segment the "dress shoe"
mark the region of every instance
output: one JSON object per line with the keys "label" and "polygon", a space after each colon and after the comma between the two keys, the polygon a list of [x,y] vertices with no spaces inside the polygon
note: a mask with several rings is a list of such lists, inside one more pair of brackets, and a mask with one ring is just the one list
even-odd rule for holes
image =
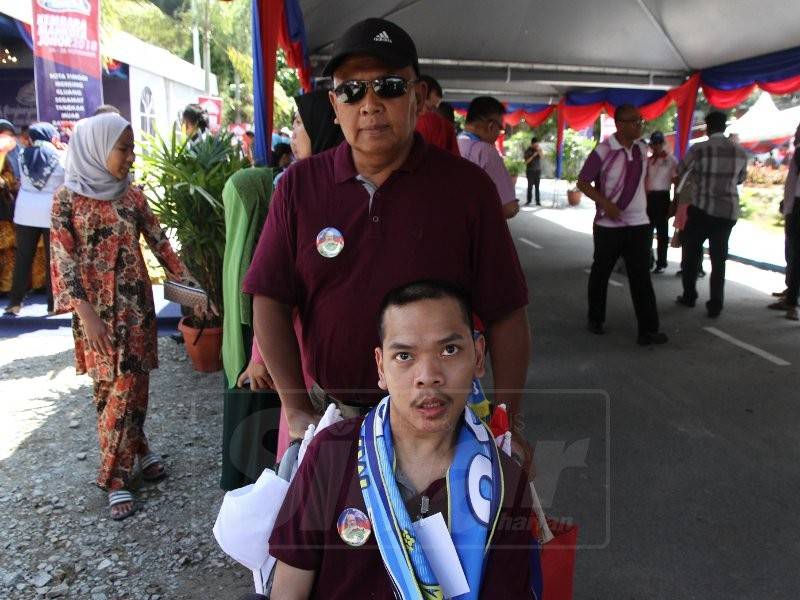
{"label": "dress shoe", "polygon": [[658,266],[651,272],[654,274],[661,274],[665,272],[665,267]]}
{"label": "dress shoe", "polygon": [[798,316],[798,311],[797,307],[788,307],[786,313],[785,318],[791,320],[796,321],[800,320]]}
{"label": "dress shoe", "polygon": [[587,325],[587,329],[592,333],[599,335],[603,335],[605,332],[602,322],[593,321],[589,321]]}
{"label": "dress shoe", "polygon": [[676,299],[676,303],[683,306],[689,307],[691,308],[695,306],[696,301],[693,299],[688,299],[683,295],[679,295]]}
{"label": "dress shoe", "polygon": [[785,302],[786,301],[782,299],[767,306],[767,309],[784,311],[793,308]]}
{"label": "dress shoe", "polygon": [[660,332],[648,332],[639,334],[637,340],[637,344],[643,346],[656,344],[655,345],[663,344],[668,341],[668,337],[664,333]]}
{"label": "dress shoe", "polygon": [[717,318],[721,314],[722,308],[721,306],[715,306],[710,304],[710,302],[707,302],[706,305],[707,310],[707,314],[709,318]]}
{"label": "dress shoe", "polygon": [[788,290],[786,289],[783,290],[779,292],[772,292],[771,296],[778,298],[782,298],[786,295]]}

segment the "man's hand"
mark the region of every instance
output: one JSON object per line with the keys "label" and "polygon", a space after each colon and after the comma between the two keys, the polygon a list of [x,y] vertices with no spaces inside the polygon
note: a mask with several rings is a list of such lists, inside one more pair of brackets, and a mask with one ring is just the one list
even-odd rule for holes
{"label": "man's hand", "polygon": [[239,377],[237,381],[237,387],[242,388],[248,385],[251,390],[270,389],[275,389],[274,383],[265,365],[255,362],[251,360],[246,369]]}
{"label": "man's hand", "polygon": [[535,475],[534,454],[533,449],[525,438],[521,434],[515,435],[512,434],[511,443],[511,458],[521,466],[530,480],[534,479]]}
{"label": "man's hand", "polygon": [[291,439],[302,439],[309,425],[312,424],[316,425],[319,421],[321,416],[314,413],[310,413],[304,410],[291,408],[284,404],[282,407],[287,418],[289,433]]}
{"label": "man's hand", "polygon": [[502,205],[502,209],[503,215],[506,219],[510,219],[514,217],[520,210],[518,201],[515,200]]}
{"label": "man's hand", "polygon": [[602,205],[603,211],[607,217],[613,220],[617,220],[620,218],[622,211],[612,202],[608,200]]}

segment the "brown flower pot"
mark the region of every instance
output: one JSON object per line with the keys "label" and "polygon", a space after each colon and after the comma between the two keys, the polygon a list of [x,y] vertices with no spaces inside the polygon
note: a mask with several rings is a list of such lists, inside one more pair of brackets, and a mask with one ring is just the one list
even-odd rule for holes
{"label": "brown flower pot", "polygon": [[576,206],[580,204],[582,196],[582,192],[576,189],[572,189],[567,191],[567,198],[569,206]]}
{"label": "brown flower pot", "polygon": [[216,372],[221,370],[223,366],[221,357],[222,335],[222,327],[208,327],[201,329],[193,327],[187,324],[187,317],[183,317],[178,324],[178,328],[183,335],[185,347],[195,370],[202,372]]}

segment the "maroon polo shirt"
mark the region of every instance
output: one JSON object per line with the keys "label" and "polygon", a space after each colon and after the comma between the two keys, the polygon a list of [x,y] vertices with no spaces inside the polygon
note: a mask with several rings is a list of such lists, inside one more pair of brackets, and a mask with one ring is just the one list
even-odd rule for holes
{"label": "maroon polo shirt", "polygon": [[[362,417],[340,422],[322,431],[309,446],[303,462],[290,487],[269,541],[270,554],[283,562],[300,569],[317,571],[310,598],[330,600],[355,598],[393,600],[392,584],[381,557],[373,532],[362,547],[351,547],[341,539],[337,527],[338,518],[346,508],[355,508],[367,514],[356,471],[358,438]],[[526,477],[518,465],[501,453],[501,464],[505,487],[504,501],[487,557],[481,588],[480,598],[532,599],[529,590],[531,558],[532,520],[531,499]],[[447,499],[444,478],[433,483],[424,493],[430,497],[430,515],[440,511],[447,522]],[[406,502],[412,520],[416,520],[421,495]]]}
{"label": "maroon polo shirt", "polygon": [[[493,181],[477,166],[426,143],[417,133],[408,160],[377,189],[370,203],[369,193],[358,180],[349,145],[345,142],[336,148],[300,161],[286,170],[273,197],[267,219],[242,288],[246,293],[265,296],[299,309],[302,331],[303,364],[308,374],[327,391],[345,402],[374,405],[380,400],[373,349],[378,345],[377,316],[381,300],[389,290],[418,279],[445,279],[470,291],[476,314],[488,324],[527,304],[526,284]],[[319,254],[316,241],[319,232],[330,226],[340,230],[344,239],[343,251],[333,259]]]}

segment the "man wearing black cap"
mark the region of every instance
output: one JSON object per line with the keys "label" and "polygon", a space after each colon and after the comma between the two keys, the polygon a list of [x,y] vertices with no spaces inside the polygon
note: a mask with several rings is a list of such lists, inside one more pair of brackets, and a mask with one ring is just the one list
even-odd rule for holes
{"label": "man wearing black cap", "polygon": [[645,184],[647,195],[647,212],[651,225],[655,229],[657,238],[657,256],[653,273],[658,274],[663,273],[667,266],[667,253],[669,241],[668,225],[671,187],[676,174],[677,162],[673,155],[664,150],[665,137],[661,131],[656,131],[651,134],[649,143],[652,153],[648,159]]}
{"label": "man wearing black cap", "polygon": [[[267,366],[281,398],[292,436],[299,438],[329,402],[336,402],[346,417],[364,413],[381,398],[371,358],[378,341],[374,328],[382,296],[397,286],[418,279],[442,279],[469,290],[476,313],[486,325],[497,402],[505,402],[515,416],[525,379],[530,352],[530,332],[526,314],[527,288],[492,180],[478,167],[426,143],[414,130],[426,96],[426,85],[420,81],[416,47],[407,32],[383,19],[368,19],[351,27],[334,45],[332,57],[322,73],[334,80],[330,99],[346,140],[338,147],[299,162],[287,169],[272,201],[269,214],[243,288],[254,296],[254,329]],[[296,306],[303,335],[299,345],[291,317]]]}

